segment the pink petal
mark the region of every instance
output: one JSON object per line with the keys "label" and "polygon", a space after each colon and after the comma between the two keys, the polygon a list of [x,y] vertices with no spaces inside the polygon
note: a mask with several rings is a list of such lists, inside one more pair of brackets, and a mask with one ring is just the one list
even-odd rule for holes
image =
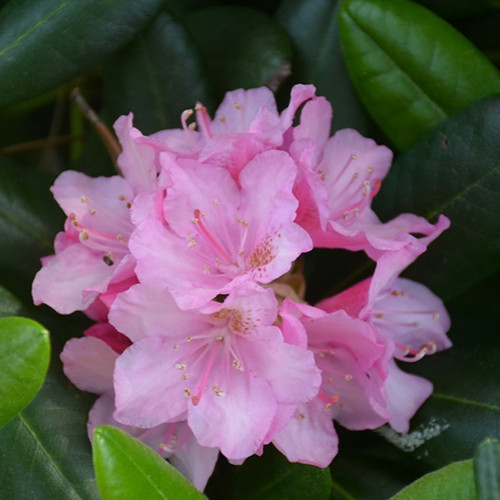
{"label": "pink petal", "polygon": [[160,290],[140,284],[132,287],[127,291],[120,294],[112,305],[109,315],[109,321],[120,331],[126,335],[134,342],[145,337],[158,336],[165,336],[173,338],[186,338],[195,331],[200,331],[210,326],[206,318],[198,314],[181,311],[172,297],[166,290]]}
{"label": "pink petal", "polygon": [[129,207],[134,197],[134,193],[126,180],[119,176],[91,178],[82,173],[73,171],[63,171],[56,180],[51,190],[60,206],[68,216],[74,216],[80,227],[87,228],[91,241],[93,232],[111,236],[116,240],[117,234],[125,238],[130,234],[133,228],[130,221]]}
{"label": "pink petal", "polygon": [[386,380],[387,410],[391,416],[389,423],[396,432],[407,433],[409,429],[409,421],[427,398],[431,395],[433,388],[432,383],[425,379],[405,372],[399,369],[395,362],[391,361],[389,367],[389,373]]}
{"label": "pink petal", "polygon": [[273,113],[277,115],[276,105],[273,93],[266,87],[261,87],[247,90],[239,89],[233,91],[227,92],[221,104],[215,113],[215,117],[211,125],[211,130],[213,134],[236,133],[242,133],[249,132],[251,127],[256,128],[262,128],[262,126],[254,122],[263,106]]}
{"label": "pink petal", "polygon": [[[219,396],[207,392],[197,406],[190,406],[188,414],[188,422],[199,443],[204,446],[220,448],[221,453],[231,460],[243,459],[255,453],[260,447],[268,432],[277,409],[277,404],[273,391],[267,382],[248,373],[235,371],[228,383],[228,387],[220,386]],[[215,379],[222,378],[222,374],[213,373]]]}
{"label": "pink petal", "polygon": [[114,385],[116,396],[116,410],[113,417],[121,423],[146,428],[153,427],[162,423],[178,420],[187,408],[187,401],[184,391],[186,383],[182,378],[182,372],[174,366],[182,355],[181,350],[177,351],[173,342],[163,337],[158,336],[140,339],[125,351],[117,360],[114,375]]}
{"label": "pink petal", "polygon": [[452,345],[446,334],[450,327],[450,319],[443,302],[424,285],[402,278],[398,278],[373,305],[371,314],[373,325],[396,342],[418,349],[423,345],[432,341],[436,346],[436,350],[448,349]]}
{"label": "pink petal", "polygon": [[131,341],[126,337],[117,331],[113,326],[108,323],[96,323],[87,329],[83,334],[87,337],[93,337],[101,340],[118,354],[121,354],[125,349],[131,345]]}
{"label": "pink petal", "polygon": [[75,311],[85,309],[97,298],[98,292],[83,295],[84,291],[96,286],[105,284],[111,277],[113,269],[104,263],[102,257],[78,243],[69,246],[46,261],[41,270],[36,275],[32,285],[32,294],[35,305],[45,303],[61,314],[69,314]]}
{"label": "pink petal", "polygon": [[275,393],[277,401],[284,403],[299,403],[309,401],[317,394],[321,381],[321,372],[316,366],[313,354],[307,349],[285,343],[272,334],[276,327],[270,327],[261,331],[262,339],[258,341],[246,341],[242,338],[238,344],[243,357],[243,362],[245,367],[269,382]]}
{"label": "pink petal", "polygon": [[202,492],[214,470],[218,457],[220,451],[216,448],[209,448],[200,445],[189,429],[189,436],[186,440],[183,445],[175,454],[170,457],[169,461],[197,488]]}
{"label": "pink petal", "polygon": [[87,337],[85,338],[74,338],[69,340],[66,344],[60,356],[66,376],[80,389],[98,394],[102,394],[113,389],[112,381],[113,375],[113,371],[118,354],[104,342],[97,338],[93,337]]}
{"label": "pink petal", "polygon": [[307,405],[302,405],[296,410],[295,414],[286,427],[273,438],[273,444],[286,456],[289,461],[309,464],[324,468],[328,466],[336,455],[338,450],[338,440],[329,411],[325,409],[318,402],[314,401]]}
{"label": "pink petal", "polygon": [[124,176],[136,193],[143,191],[148,191],[152,189],[156,178],[157,168],[155,164],[155,151],[148,145],[140,142],[140,139],[144,137],[140,131],[133,127],[133,114],[130,113],[126,116],[122,116],[117,119],[114,125],[115,131],[120,141],[123,150],[117,161],[119,167]]}

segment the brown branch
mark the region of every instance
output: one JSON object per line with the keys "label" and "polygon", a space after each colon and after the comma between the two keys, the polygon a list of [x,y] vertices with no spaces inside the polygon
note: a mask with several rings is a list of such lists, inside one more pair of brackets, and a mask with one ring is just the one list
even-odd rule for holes
{"label": "brown branch", "polygon": [[43,149],[47,147],[52,147],[73,142],[74,141],[81,141],[85,137],[82,135],[75,136],[67,135],[62,136],[57,136],[41,139],[20,143],[0,148],[0,154],[5,155],[11,155],[34,150]]}
{"label": "brown branch", "polygon": [[103,121],[99,117],[83,97],[80,92],[79,88],[75,88],[71,93],[71,98],[94,127],[104,144],[113,162],[116,164],[117,159],[122,151],[121,147],[114,135]]}

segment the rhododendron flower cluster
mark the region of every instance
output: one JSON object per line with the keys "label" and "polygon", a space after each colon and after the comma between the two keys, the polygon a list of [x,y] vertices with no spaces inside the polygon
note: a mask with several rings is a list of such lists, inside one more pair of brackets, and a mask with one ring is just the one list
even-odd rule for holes
{"label": "rhododendron flower cluster", "polygon": [[[35,304],[45,303],[63,314],[82,311],[95,321],[82,338],[69,340],[61,355],[66,375],[79,388],[100,395],[89,416],[89,436],[96,425],[112,424],[128,431],[167,458],[200,489],[204,488],[220,452],[237,465],[272,442],[289,460],[326,467],[336,455],[338,446],[334,421],[351,430],[372,429],[388,423],[398,432],[408,432],[410,419],[432,390],[431,382],[402,371],[394,360],[412,362],[452,345],[446,335],[450,322],[442,301],[424,286],[399,276],[450,223],[443,215],[434,223],[407,213],[382,223],[370,207],[393,160],[390,150],[348,128],[329,136],[332,107],[310,84],[294,86],[288,107],[279,114],[272,92],[265,88],[228,92],[212,119],[202,104],[181,114],[182,128],[162,131],[146,137],[133,126],[133,115],[119,117],[114,127],[123,150],[117,162],[122,175],[94,178],[70,170],[60,174],[51,191],[67,217],[64,231],[56,235],[54,255],[45,258],[32,286]],[[314,247],[363,251],[376,264],[373,276],[316,305],[306,304],[299,262]]]}

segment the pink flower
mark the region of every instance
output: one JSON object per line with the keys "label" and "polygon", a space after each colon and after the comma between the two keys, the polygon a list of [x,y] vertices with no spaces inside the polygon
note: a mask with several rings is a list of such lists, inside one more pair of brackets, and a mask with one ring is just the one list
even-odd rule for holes
{"label": "pink flower", "polygon": [[337,310],[344,310],[352,316],[361,318],[371,324],[382,338],[393,340],[395,348],[394,357],[406,361],[416,361],[425,355],[451,347],[451,343],[446,334],[450,326],[450,319],[442,301],[425,286],[407,279],[397,277],[399,273],[427,248],[430,238],[419,240],[420,248],[408,246],[405,253],[399,253],[396,257],[388,254],[379,260],[373,276],[337,295],[319,303],[318,307],[330,312]]}
{"label": "pink flower", "polygon": [[269,151],[257,156],[242,169],[239,179],[240,189],[226,169],[204,166],[189,160],[181,160],[167,164],[173,185],[168,189],[164,205],[164,213],[168,226],[155,219],[144,221],[131,236],[130,248],[137,261],[136,271],[141,281],[149,286],[169,289],[181,308],[186,309],[199,307],[220,294],[228,294],[235,286],[245,283],[269,283],[289,270],[293,261],[302,253],[311,249],[311,242],[307,233],[294,222],[297,201],[291,192],[296,172],[295,164],[285,152]]}
{"label": "pink flower", "polygon": [[[318,307],[328,312],[343,310],[352,316],[360,318],[371,325],[380,340],[384,342],[393,357],[402,361],[414,362],[425,356],[450,347],[451,343],[446,334],[450,326],[450,319],[442,301],[427,288],[421,284],[399,277],[399,273],[419,255],[424,252],[435,234],[424,238],[394,254],[386,254],[378,261],[374,275],[343,292],[319,303]],[[395,363],[390,362],[386,390],[388,403],[387,408],[391,415],[390,425],[399,432],[407,432],[409,428],[409,420],[432,392],[432,384],[424,379],[401,371]],[[449,224],[448,219],[441,219],[436,226],[444,228]]]}
{"label": "pink flower", "polygon": [[55,241],[55,255],[45,258],[41,269],[37,274],[33,282],[32,293],[35,304],[46,303],[61,314],[87,309],[101,293],[105,292],[110,282],[129,278],[133,272],[133,260],[130,255],[127,244],[133,228],[129,213],[134,193],[127,181],[119,176],[91,178],[79,172],[65,171],[57,178],[52,189],[55,198],[68,217],[64,232],[58,234]]}
{"label": "pink flower", "polygon": [[371,327],[366,323],[358,319],[350,318],[343,310],[328,314],[321,310],[304,304],[298,304],[286,299],[280,313],[283,320],[282,328],[285,339],[301,345],[306,341],[308,349],[314,353],[316,364],[322,371],[322,382],[318,395],[309,403],[300,405],[288,425],[273,438],[273,442],[290,460],[326,467],[337,453],[337,438],[331,418],[351,430],[373,429],[389,421],[390,415],[386,409],[386,401],[384,384],[387,373],[387,356],[385,346],[378,341]]}
{"label": "pink flower", "polygon": [[422,218],[411,214],[403,214],[383,224],[371,208],[371,202],[378,192],[391,164],[393,154],[387,147],[378,145],[371,139],[361,136],[357,131],[350,129],[339,130],[328,140],[329,122],[332,114],[330,104],[322,98],[314,98],[305,104],[299,124],[288,133],[293,135],[286,148],[298,165],[299,172],[294,192],[299,200],[299,207],[296,221],[309,232],[316,247],[341,248],[354,251],[363,250],[374,260],[378,260],[384,253],[398,251],[414,242],[416,234],[438,235],[443,229],[434,226]]}
{"label": "pink flower", "polygon": [[89,438],[92,442],[94,428],[100,425],[111,425],[120,428],[146,444],[166,458],[199,489],[203,490],[214,468],[218,455],[217,449],[200,446],[197,442],[185,421],[159,425],[148,429],[141,429],[121,424],[113,418],[114,407],[113,373],[116,360],[123,351],[131,345],[131,341],[108,324],[96,324],[85,332],[85,338],[72,339],[67,342],[61,354],[65,374],[80,389],[100,395],[89,412],[88,431]]}
{"label": "pink flower", "polygon": [[285,411],[280,405],[295,405],[310,400],[317,393],[320,377],[311,353],[301,347],[285,343],[279,329],[272,325],[277,316],[277,303],[271,290],[255,291],[237,289],[222,303],[210,303],[204,312],[180,310],[167,292],[140,285],[136,285],[118,297],[111,308],[110,319],[116,327],[134,340],[134,344],[117,360],[115,374],[116,408],[115,419],[125,424],[140,427],[152,427],[162,423],[176,421],[187,412],[187,423],[201,445],[219,448],[230,460],[239,461],[258,451],[269,436],[270,430],[282,426],[280,412]]}

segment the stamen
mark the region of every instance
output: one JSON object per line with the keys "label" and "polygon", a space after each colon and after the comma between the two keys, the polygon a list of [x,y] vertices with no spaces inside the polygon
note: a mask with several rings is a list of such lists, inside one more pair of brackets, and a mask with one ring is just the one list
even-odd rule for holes
{"label": "stamen", "polygon": [[210,119],[206,107],[201,104],[202,103],[197,103],[195,107],[197,123],[198,123],[200,131],[203,133],[206,138],[211,139],[213,135],[211,131],[210,124]]}
{"label": "stamen", "polygon": [[199,209],[194,209],[194,217],[192,220],[193,224],[197,226],[208,241],[212,246],[230,265],[234,265],[231,258],[228,254],[219,244],[208,231],[204,225],[201,219],[203,215]]}
{"label": "stamen", "polygon": [[414,362],[418,361],[424,357],[424,356],[434,354],[437,349],[436,343],[434,341],[430,341],[428,344],[424,344],[419,350],[415,349],[408,345],[406,346],[399,343],[395,342],[397,348],[402,351],[402,355],[395,355],[396,358],[407,362]]}
{"label": "stamen", "polygon": [[201,378],[199,388],[197,394],[192,397],[192,403],[195,405],[199,404],[200,401],[205,389],[209,375],[211,370],[217,354],[221,346],[223,341],[217,340],[213,348],[209,359]]}

